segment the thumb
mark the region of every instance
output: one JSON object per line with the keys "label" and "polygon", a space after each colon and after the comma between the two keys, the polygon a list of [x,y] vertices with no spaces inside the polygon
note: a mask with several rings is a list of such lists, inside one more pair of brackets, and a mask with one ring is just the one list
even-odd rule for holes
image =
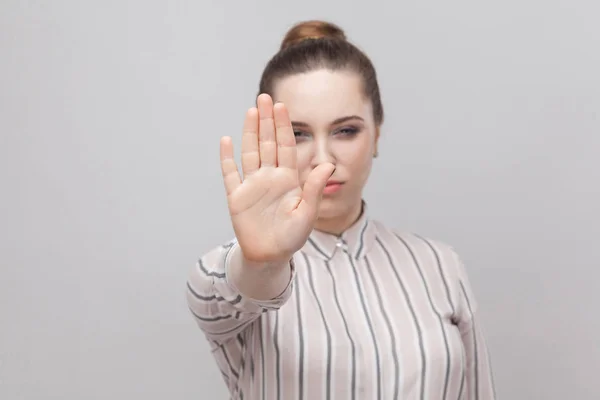
{"label": "thumb", "polygon": [[309,212],[315,218],[320,203],[323,191],[329,178],[331,177],[335,170],[335,166],[329,162],[325,164],[322,164],[315,168],[309,175],[305,183],[303,188],[302,201]]}

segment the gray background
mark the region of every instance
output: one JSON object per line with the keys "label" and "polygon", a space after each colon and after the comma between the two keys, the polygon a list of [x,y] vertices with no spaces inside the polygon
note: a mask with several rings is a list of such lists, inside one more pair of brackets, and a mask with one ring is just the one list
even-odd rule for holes
{"label": "gray background", "polygon": [[0,399],[217,399],[227,396],[204,339],[187,310],[184,294],[187,272],[200,254],[232,237],[217,159],[220,135],[239,135],[244,113],[253,102],[262,68],[292,23],[307,18],[324,18],[339,23],[355,43],[366,50],[377,66],[387,115],[380,154],[366,193],[373,215],[400,229],[410,230],[454,244],[465,260],[481,306],[500,399],[600,399],[599,254],[596,246],[600,235],[600,4],[597,0],[411,1],[299,1],[223,2],[217,1],[48,1],[0,0]]}

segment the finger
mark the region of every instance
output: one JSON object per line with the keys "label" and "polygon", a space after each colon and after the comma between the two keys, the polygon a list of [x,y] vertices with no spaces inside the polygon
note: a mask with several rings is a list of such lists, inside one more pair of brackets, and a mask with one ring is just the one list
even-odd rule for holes
{"label": "finger", "polygon": [[273,114],[273,105],[271,97],[266,94],[261,94],[257,99],[259,115],[259,142],[260,164],[261,167],[276,166],[276,147],[275,132]]}
{"label": "finger", "polygon": [[226,192],[228,196],[241,184],[241,179],[233,155],[233,145],[231,137],[222,137],[220,143],[220,156],[222,173]]}
{"label": "finger", "polygon": [[297,159],[296,142],[293,130],[287,109],[283,103],[274,104],[274,118],[276,130],[277,154],[277,166],[293,169],[297,169]]}
{"label": "finger", "polygon": [[260,158],[258,136],[258,109],[254,107],[248,110],[244,123],[242,138],[242,143],[241,158],[242,170],[245,177],[249,176],[258,170],[260,163]]}
{"label": "finger", "polygon": [[325,164],[322,164],[315,168],[309,175],[303,187],[302,200],[298,206],[298,210],[312,219],[316,218],[323,191],[328,180],[335,170],[335,166],[329,162]]}

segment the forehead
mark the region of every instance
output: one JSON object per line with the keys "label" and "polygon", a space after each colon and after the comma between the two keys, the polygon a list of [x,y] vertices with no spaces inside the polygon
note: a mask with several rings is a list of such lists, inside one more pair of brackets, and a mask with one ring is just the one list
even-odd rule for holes
{"label": "forehead", "polygon": [[358,74],[347,71],[316,70],[306,73],[291,75],[280,80],[275,86],[274,101],[283,102],[286,106],[293,121],[300,121],[316,125],[325,125],[338,118],[353,115],[361,116],[367,121],[372,120],[372,113],[370,101],[364,96],[362,81]]}

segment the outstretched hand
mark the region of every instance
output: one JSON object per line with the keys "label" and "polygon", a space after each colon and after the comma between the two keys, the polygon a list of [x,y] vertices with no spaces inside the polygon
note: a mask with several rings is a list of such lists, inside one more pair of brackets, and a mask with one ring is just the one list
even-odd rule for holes
{"label": "outstretched hand", "polygon": [[319,165],[309,175],[303,187],[300,186],[297,164],[297,156],[295,136],[286,107],[281,103],[273,105],[270,95],[262,94],[257,99],[258,107],[249,109],[246,115],[243,129],[241,162],[243,174],[243,180],[233,156],[233,146],[231,137],[222,137],[220,155],[222,171],[233,228],[239,245],[246,260],[256,263],[285,262],[304,245],[313,228],[316,220],[323,190],[335,167],[329,163]]}

